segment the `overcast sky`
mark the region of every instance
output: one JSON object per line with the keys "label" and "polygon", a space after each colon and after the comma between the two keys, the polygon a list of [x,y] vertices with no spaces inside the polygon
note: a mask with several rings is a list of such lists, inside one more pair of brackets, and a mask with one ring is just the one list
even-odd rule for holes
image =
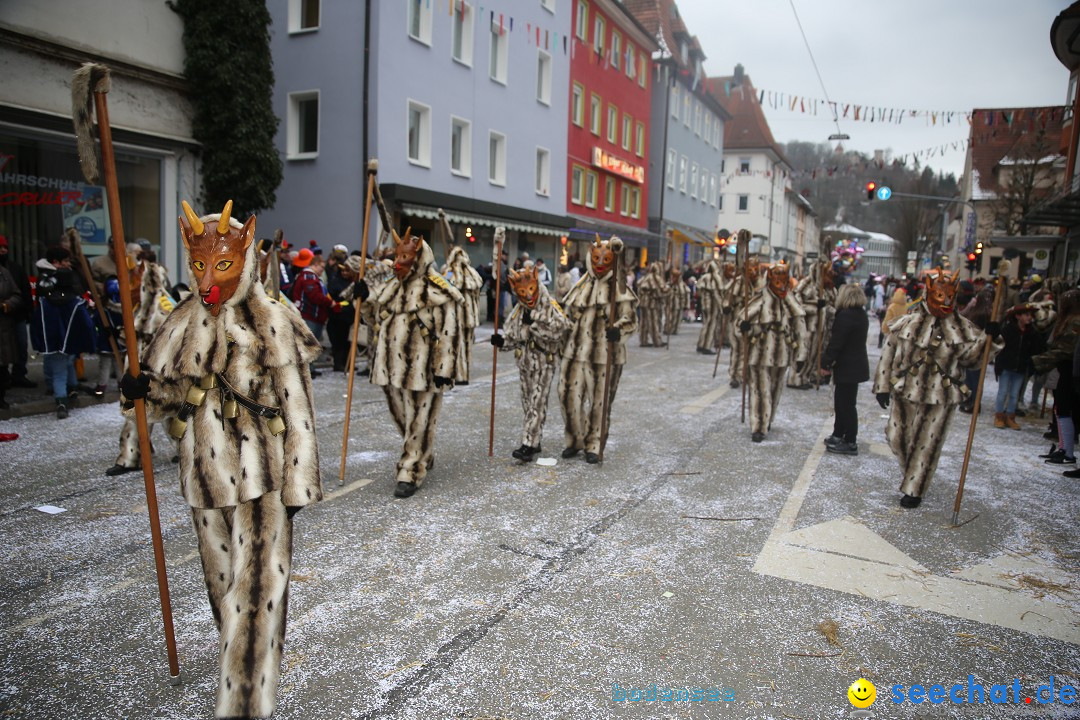
{"label": "overcast sky", "polygon": [[[1064,0],[782,0],[676,0],[689,32],[697,36],[706,56],[705,69],[709,76],[732,75],[736,63],[741,63],[757,88],[812,98],[824,97],[792,10],[794,4],[830,99],[838,103],[918,110],[969,111],[973,108],[1000,108],[1063,105],[1069,76],[1050,48],[1049,36],[1052,20],[1071,3]],[[895,157],[965,140],[970,130],[965,119],[935,126],[907,118],[900,124],[857,122],[840,119],[841,130],[852,137],[844,146],[870,154],[876,149],[891,148]],[[777,142],[797,140],[823,142],[837,129],[820,103],[817,116],[767,107],[765,114]],[[949,148],[945,155],[921,160],[935,169],[959,174],[963,171],[964,150]]]}

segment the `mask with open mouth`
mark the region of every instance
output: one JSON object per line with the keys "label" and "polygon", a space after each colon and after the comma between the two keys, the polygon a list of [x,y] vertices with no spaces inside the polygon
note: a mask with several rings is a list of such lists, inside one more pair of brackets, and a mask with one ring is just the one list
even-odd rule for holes
{"label": "mask with open mouth", "polygon": [[927,309],[934,317],[943,318],[953,313],[955,308],[955,298],[960,279],[959,273],[951,273],[939,267],[935,270],[927,273],[925,277],[926,289],[925,300]]}
{"label": "mask with open mouth", "polygon": [[513,291],[520,302],[530,309],[535,309],[540,294],[538,276],[538,269],[535,265],[520,271],[508,269],[507,274],[509,282]]}
{"label": "mask with open mouth", "polygon": [[595,277],[602,278],[613,267],[615,260],[615,254],[609,243],[605,243],[601,241],[599,235],[596,235],[596,240],[594,244],[590,249],[591,269]]}
{"label": "mask with open mouth", "polygon": [[422,240],[421,236],[411,236],[411,226],[406,229],[404,237],[398,236],[396,232],[392,232],[392,236],[395,243],[395,251],[393,269],[397,278],[402,282],[409,275],[420,253]]}
{"label": "mask with open mouth", "polygon": [[197,216],[186,201],[182,202],[184,214],[179,220],[182,239],[188,252],[191,271],[195,279],[199,296],[203,306],[215,317],[219,315],[221,308],[233,297],[243,277],[247,250],[253,241],[256,221],[253,214],[242,226],[236,227],[230,219],[233,203],[229,199],[217,220],[208,219],[204,221]]}
{"label": "mask with open mouth", "polygon": [[785,298],[791,285],[790,283],[789,266],[785,263],[781,262],[769,267],[767,277],[769,290],[772,294],[781,299]]}

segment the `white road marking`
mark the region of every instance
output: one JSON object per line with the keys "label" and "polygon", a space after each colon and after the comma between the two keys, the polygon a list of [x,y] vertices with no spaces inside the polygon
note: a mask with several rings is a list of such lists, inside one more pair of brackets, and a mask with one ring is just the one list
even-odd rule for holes
{"label": "white road marking", "polygon": [[690,403],[679,409],[681,413],[694,415],[702,413],[705,409],[725,395],[731,388],[726,384],[696,399]]}
{"label": "white road marking", "polygon": [[1012,578],[1021,575],[1047,576],[1055,570],[1033,560],[999,556],[949,576],[936,575],[851,517],[795,529],[795,522],[824,452],[823,439],[831,429],[832,419],[826,421],[753,567],[756,573],[1007,628],[1080,645],[1080,623],[1073,607],[1049,597],[1033,597]]}
{"label": "white road marking", "polygon": [[[86,609],[86,605],[75,603],[68,603],[56,609],[25,620],[9,628],[7,632],[18,632],[41,624],[52,619],[74,611],[82,611]],[[130,577],[104,590],[95,597],[95,601],[99,601],[109,597],[135,584],[137,580]]]}

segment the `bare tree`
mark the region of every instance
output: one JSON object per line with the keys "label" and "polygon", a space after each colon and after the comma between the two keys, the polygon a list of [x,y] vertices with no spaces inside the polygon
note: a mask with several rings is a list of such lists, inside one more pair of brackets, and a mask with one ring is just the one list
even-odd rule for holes
{"label": "bare tree", "polygon": [[995,180],[998,186],[997,196],[992,206],[995,229],[1003,231],[1007,235],[1027,235],[1032,229],[1022,223],[1022,218],[1038,205],[1058,192],[1060,185],[1060,177],[1064,159],[1052,145],[1044,130],[1019,135],[1015,144],[1008,154],[994,167]]}

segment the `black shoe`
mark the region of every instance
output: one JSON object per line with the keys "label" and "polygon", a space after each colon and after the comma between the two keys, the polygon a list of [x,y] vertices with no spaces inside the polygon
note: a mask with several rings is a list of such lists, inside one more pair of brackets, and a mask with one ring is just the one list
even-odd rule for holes
{"label": "black shoe", "polygon": [[858,447],[857,443],[844,441],[841,441],[833,445],[826,446],[826,451],[834,454],[851,455],[858,455]]}
{"label": "black shoe", "polygon": [[699,351],[701,354],[708,355],[715,355],[716,351],[710,348],[700,348]]}
{"label": "black shoe", "polygon": [[580,448],[568,447],[561,452],[561,457],[565,459],[571,458],[575,456],[580,452]]}
{"label": "black shoe", "polygon": [[1048,464],[1076,464],[1076,460],[1075,456],[1068,456],[1064,454],[1064,451],[1058,451],[1049,458],[1045,458],[1044,462]]}
{"label": "black shoe", "polygon": [[732,379],[729,383],[729,387],[733,389],[739,388],[740,384],[738,380],[737,380]]}
{"label": "black shoe", "polygon": [[37,383],[30,381],[26,376],[11,380],[10,387],[15,388],[37,388]]}
{"label": "black shoe", "polygon": [[1027,412],[1023,410],[1018,407],[1015,413],[1015,416],[1020,417],[1025,417],[1027,416]]}
{"label": "black shoe", "polygon": [[921,504],[922,498],[920,497],[904,494],[900,500],[901,507],[908,509],[916,508]]}
{"label": "black shoe", "polygon": [[455,386],[465,386],[469,385],[469,380],[460,381],[459,379],[459,381],[455,381]]}
{"label": "black shoe", "polygon": [[640,347],[654,347],[654,345],[650,343],[646,343],[642,342],[644,343],[640,343]]}
{"label": "black shoe", "polygon": [[106,476],[117,476],[138,470],[140,468],[134,467],[127,467],[117,464],[116,464],[105,471]]}
{"label": "black shoe", "polygon": [[524,445],[519,449],[520,455],[517,457],[524,462],[528,463],[532,462],[540,452],[540,446],[533,447],[531,446]]}
{"label": "black shoe", "polygon": [[972,414],[973,410],[973,405],[962,404],[958,407],[960,411],[965,414]]}
{"label": "black shoe", "polygon": [[1058,434],[1052,431],[1048,431],[1043,434],[1043,438],[1052,440],[1057,438]]}
{"label": "black shoe", "polygon": [[62,403],[57,403],[56,413],[57,419],[66,419],[69,415],[68,409],[66,405]]}
{"label": "black shoe", "polygon": [[1080,469],[1072,469],[1074,470],[1065,471],[1061,474],[1065,477],[1075,479],[1080,478]]}
{"label": "black shoe", "polygon": [[1050,450],[1046,453],[1037,456],[1042,459],[1046,459],[1054,456],[1056,451],[1057,453],[1056,446],[1052,444]]}
{"label": "black shoe", "polygon": [[418,489],[416,484],[400,481],[396,485],[393,495],[399,498],[407,498],[412,496]]}
{"label": "black shoe", "polygon": [[765,437],[765,434],[761,432],[754,432],[751,438],[753,443],[759,443],[763,441]]}
{"label": "black shoe", "polygon": [[826,446],[832,446],[837,444],[843,442],[843,439],[835,435],[831,435],[823,440]]}
{"label": "black shoe", "polygon": [[178,464],[180,459],[179,455],[173,455],[171,459],[171,463],[174,464]]}
{"label": "black shoe", "polygon": [[6,410],[10,408],[10,406],[8,402],[2,398],[0,398],[0,410]]}
{"label": "black shoe", "polygon": [[321,376],[322,372],[318,370],[311,370],[310,375],[312,378],[316,378]]}
{"label": "black shoe", "polygon": [[362,370],[360,370],[356,372],[357,375],[361,377],[366,377],[370,375],[370,370],[369,368],[365,368]]}
{"label": "black shoe", "polygon": [[585,461],[589,464],[596,464],[600,462],[600,458],[598,454],[593,453],[586,451],[584,457]]}
{"label": "black shoe", "polygon": [[516,459],[520,460],[524,460],[528,452],[531,448],[523,443],[520,447],[512,452],[512,456]]}

